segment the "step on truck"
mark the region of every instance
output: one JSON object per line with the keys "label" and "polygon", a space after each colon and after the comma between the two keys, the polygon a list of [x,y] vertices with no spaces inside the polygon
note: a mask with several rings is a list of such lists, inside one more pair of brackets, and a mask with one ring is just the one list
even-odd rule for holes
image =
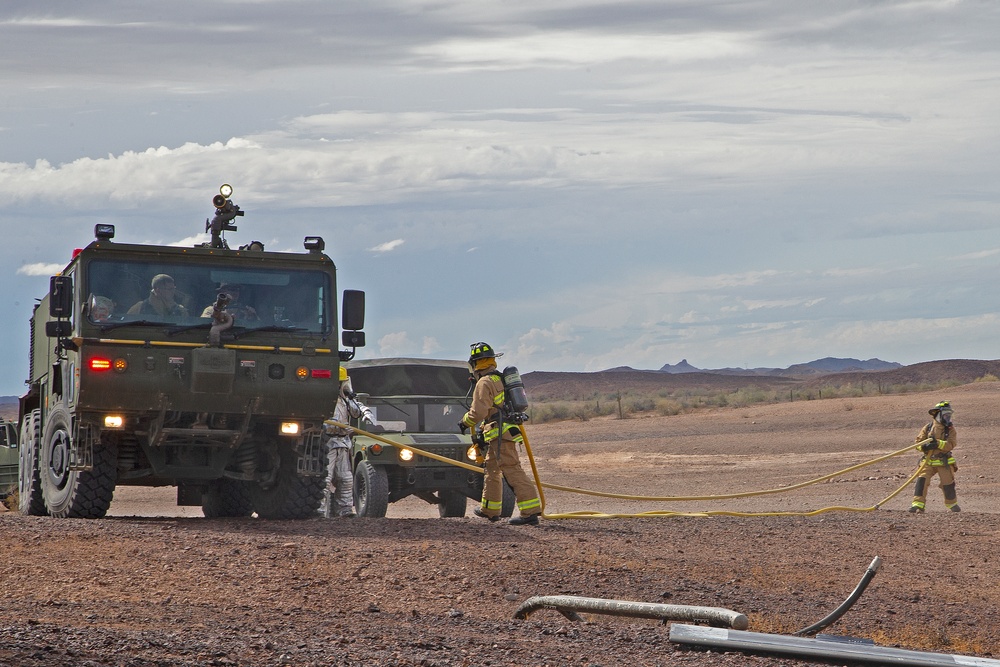
{"label": "step on truck", "polygon": [[[356,512],[363,517],[385,517],[389,504],[414,496],[436,506],[441,518],[465,516],[469,498],[478,504],[482,496],[484,474],[431,458],[414,451],[421,450],[470,465],[476,465],[477,456],[471,436],[460,431],[459,423],[470,405],[471,373],[465,361],[410,358],[381,358],[351,361],[346,364],[354,391],[372,411],[377,425],[369,426],[354,419],[353,425],[399,445],[393,446],[362,434],[353,436],[354,498]],[[510,517],[516,501],[512,489],[504,482],[501,516]]]}
{"label": "step on truck", "polygon": [[314,516],[324,494],[326,464],[321,422],[332,413],[338,390],[339,365],[363,345],[364,292],[345,290],[338,327],[335,267],[318,235],[304,238],[304,252],[272,252],[256,241],[231,250],[223,233],[236,230],[233,220],[244,213],[231,199],[232,188],[225,184],[214,198],[215,216],[204,224],[212,239],[193,248],[116,243],[114,225],[97,224],[93,242],[76,252],[63,271],[50,279],[50,290],[35,307],[30,323],[30,362],[26,393],[19,400],[19,507],[23,514],[96,519],[107,514],[116,486],[176,486],[178,506],[201,506],[206,517],[304,518]]}

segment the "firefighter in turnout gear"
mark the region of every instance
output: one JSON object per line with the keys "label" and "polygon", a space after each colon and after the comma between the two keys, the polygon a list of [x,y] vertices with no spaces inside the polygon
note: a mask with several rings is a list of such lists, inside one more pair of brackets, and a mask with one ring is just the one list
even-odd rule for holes
{"label": "firefighter in turnout gear", "polygon": [[959,512],[954,472],[958,470],[953,451],[957,443],[956,430],[951,420],[953,411],[949,401],[942,401],[928,411],[934,420],[923,427],[916,439],[916,443],[923,454],[920,465],[925,466],[916,479],[914,496],[909,512],[914,513],[925,513],[927,491],[932,478],[937,474],[944,496],[944,504],[951,512]]}
{"label": "firefighter in turnout gear", "polygon": [[[327,481],[321,512],[325,517],[355,517],[353,491],[352,450],[351,430],[325,423],[324,432],[328,437],[326,444],[328,455]],[[356,399],[346,368],[340,365],[339,372],[340,388],[332,419],[337,422],[346,424],[351,419],[360,419],[370,424],[375,424],[375,420],[370,409]]]}
{"label": "firefighter in turnout gear", "polygon": [[470,428],[482,433],[481,441],[485,447],[485,475],[481,506],[474,509],[474,513],[493,522],[498,520],[502,507],[503,479],[507,481],[514,493],[520,515],[509,520],[510,525],[538,525],[538,517],[542,510],[540,497],[534,484],[521,467],[517,446],[525,441],[517,423],[505,423],[503,409],[505,398],[504,385],[496,364],[497,353],[486,343],[480,342],[471,346],[469,363],[475,382],[471,406],[459,425],[463,432]]}

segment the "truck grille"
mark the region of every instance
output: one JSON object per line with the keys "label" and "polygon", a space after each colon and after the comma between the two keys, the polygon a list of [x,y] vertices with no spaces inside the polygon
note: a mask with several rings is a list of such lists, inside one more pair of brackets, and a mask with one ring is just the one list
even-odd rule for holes
{"label": "truck grille", "polygon": [[[447,447],[428,447],[427,450],[435,454],[455,460],[459,461],[463,461],[466,453],[466,448],[462,447],[457,447],[449,446]],[[422,455],[418,455],[415,461],[419,464],[436,465],[446,465],[441,462]]]}

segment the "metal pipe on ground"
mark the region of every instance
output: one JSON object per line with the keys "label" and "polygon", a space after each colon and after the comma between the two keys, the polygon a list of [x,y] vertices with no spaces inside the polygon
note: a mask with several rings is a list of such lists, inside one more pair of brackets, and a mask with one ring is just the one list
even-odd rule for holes
{"label": "metal pipe on ground", "polygon": [[577,612],[583,612],[630,617],[656,619],[664,621],[684,621],[696,623],[706,623],[713,626],[746,629],[748,625],[748,619],[744,614],[723,608],[664,604],[559,595],[555,596],[538,596],[530,598],[520,605],[513,618],[524,620],[532,613],[540,609],[554,609],[573,621],[583,621]]}
{"label": "metal pipe on ground", "polygon": [[832,624],[851,608],[864,591],[877,572],[882,561],[880,557],[876,556],[872,561],[866,571],[861,580],[847,599],[832,612],[818,622],[813,624],[794,633],[797,636],[805,636],[814,634]]}
{"label": "metal pipe on ground", "polygon": [[768,634],[681,624],[673,624],[670,629],[669,640],[676,643],[733,650],[783,654],[798,657],[807,656],[827,659],[902,665],[917,667],[949,667],[953,666],[1000,667],[1000,660],[959,655],[933,653],[879,646],[875,646],[870,640],[822,635],[815,638]]}

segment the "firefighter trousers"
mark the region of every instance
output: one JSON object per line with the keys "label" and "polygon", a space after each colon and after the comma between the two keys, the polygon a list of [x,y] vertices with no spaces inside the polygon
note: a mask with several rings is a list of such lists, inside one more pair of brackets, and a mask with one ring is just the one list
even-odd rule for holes
{"label": "firefighter trousers", "polygon": [[938,474],[939,480],[939,485],[943,490],[945,506],[950,509],[958,504],[954,473],[950,465],[929,465],[916,477],[914,496],[911,506],[921,509],[925,509],[927,492],[933,477]]}
{"label": "firefighter trousers", "polygon": [[514,493],[518,508],[523,516],[540,514],[542,510],[539,495],[533,482],[524,471],[521,466],[516,443],[511,440],[503,439],[498,446],[498,440],[490,442],[485,461],[484,483],[481,510],[486,516],[499,516],[502,508],[503,480],[507,481]]}

